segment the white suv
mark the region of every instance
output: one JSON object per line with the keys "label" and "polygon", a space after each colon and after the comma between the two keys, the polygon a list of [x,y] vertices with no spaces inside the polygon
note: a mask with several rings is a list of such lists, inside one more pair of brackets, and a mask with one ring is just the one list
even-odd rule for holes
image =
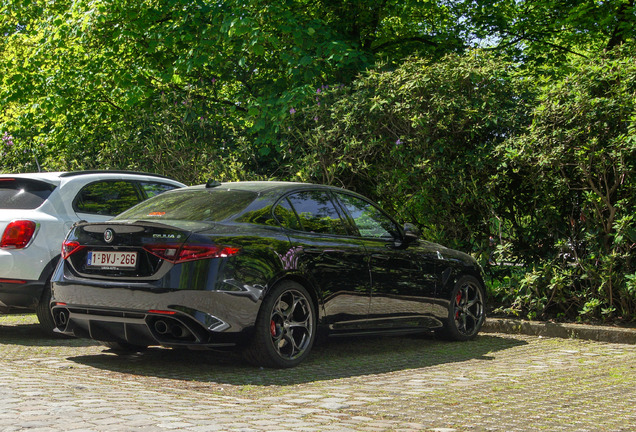
{"label": "white suv", "polygon": [[15,308],[35,309],[41,325],[45,330],[52,330],[54,326],[49,308],[50,290],[49,283],[50,277],[59,259],[61,246],[66,234],[74,223],[80,220],[92,222],[104,221],[148,198],[168,190],[186,186],[180,182],[158,175],[125,171],[82,171],[70,172],[15,174],[0,174],[0,284],[0,313]]}

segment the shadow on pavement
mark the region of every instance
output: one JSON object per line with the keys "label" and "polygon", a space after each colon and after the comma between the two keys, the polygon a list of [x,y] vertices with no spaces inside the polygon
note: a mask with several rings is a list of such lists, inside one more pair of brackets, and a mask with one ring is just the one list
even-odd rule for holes
{"label": "shadow on pavement", "polygon": [[229,385],[289,385],[422,368],[443,364],[473,360],[489,361],[492,357],[488,354],[525,344],[522,340],[489,335],[480,335],[476,340],[467,342],[444,342],[428,336],[419,336],[344,338],[331,339],[315,347],[308,359],[296,368],[282,370],[258,368],[245,363],[237,353],[150,348],[140,353],[117,355],[105,348],[101,355],[73,356],[67,360],[110,371],[144,376]]}
{"label": "shadow on pavement", "polygon": [[38,324],[30,323],[8,325],[0,324],[0,343],[7,344],[29,346],[58,346],[65,345],[78,347],[79,346],[88,346],[95,345],[95,341],[71,338],[60,334],[47,334]]}

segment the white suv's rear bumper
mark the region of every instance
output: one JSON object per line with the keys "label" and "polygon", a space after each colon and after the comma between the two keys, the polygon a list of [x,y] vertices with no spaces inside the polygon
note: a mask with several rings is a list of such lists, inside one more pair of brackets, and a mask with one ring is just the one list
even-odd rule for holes
{"label": "white suv's rear bumper", "polygon": [[[9,249],[0,249],[0,310],[14,307],[19,308],[34,308],[37,304],[59,258],[50,256],[52,252],[31,246],[23,250]],[[37,253],[32,253],[38,249]]]}
{"label": "white suv's rear bumper", "polygon": [[33,244],[24,249],[0,249],[0,279],[7,278],[15,279],[38,280],[40,277],[45,266],[54,258],[50,249],[40,247],[36,244]]}

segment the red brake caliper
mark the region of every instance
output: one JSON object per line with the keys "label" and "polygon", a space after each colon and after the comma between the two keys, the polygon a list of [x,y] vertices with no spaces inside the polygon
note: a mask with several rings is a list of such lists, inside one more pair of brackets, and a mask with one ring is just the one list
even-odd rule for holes
{"label": "red brake caliper", "polygon": [[272,321],[271,319],[270,324],[270,331],[272,336],[276,336],[276,325],[273,319]]}
{"label": "red brake caliper", "polygon": [[[456,296],[456,305],[459,306],[461,302],[462,296],[462,295],[461,291],[459,291]],[[459,319],[460,311],[458,310],[456,310],[455,317],[455,319]]]}

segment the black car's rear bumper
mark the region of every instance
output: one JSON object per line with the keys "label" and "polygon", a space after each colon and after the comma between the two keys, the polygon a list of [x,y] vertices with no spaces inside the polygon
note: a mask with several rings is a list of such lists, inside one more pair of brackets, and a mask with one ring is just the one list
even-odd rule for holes
{"label": "black car's rear bumper", "polygon": [[185,314],[180,313],[168,314],[161,312],[118,311],[72,307],[65,305],[56,305],[53,309],[53,314],[58,331],[64,334],[107,342],[124,342],[138,346],[149,346],[154,345],[207,348],[218,348],[236,345],[242,342],[245,337],[246,329],[240,332],[225,333],[221,331],[228,328],[222,321],[216,320],[216,326],[206,328],[202,323]]}
{"label": "black car's rear bumper", "polygon": [[90,338],[101,341],[124,342],[141,346],[153,345],[199,347],[219,347],[241,342],[252,329],[260,306],[262,292],[259,288],[228,286],[228,290],[177,290],[161,288],[150,284],[133,284],[117,283],[93,285],[84,284],[78,285],[70,282],[53,282],[52,311],[58,331],[68,335]]}

